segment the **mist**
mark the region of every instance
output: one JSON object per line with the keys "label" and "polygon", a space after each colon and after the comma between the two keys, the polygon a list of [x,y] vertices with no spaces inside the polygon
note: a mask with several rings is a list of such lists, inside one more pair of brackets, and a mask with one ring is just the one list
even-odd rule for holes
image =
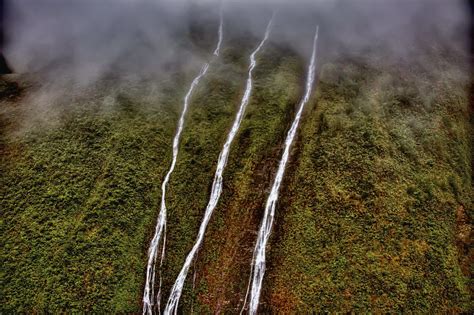
{"label": "mist", "polygon": [[466,1],[454,0],[450,1],[368,0],[312,0],[285,1],[281,0],[203,0],[183,0],[179,1],[163,0],[75,0],[71,1],[51,0],[16,0],[7,2],[6,15],[7,45],[4,52],[16,72],[38,72],[51,70],[67,72],[81,81],[93,80],[115,67],[126,72],[157,74],[173,60],[183,64],[189,60],[190,54],[199,59],[188,35],[193,23],[217,23],[219,10],[224,10],[227,31],[251,32],[255,36],[260,36],[268,18],[274,10],[278,12],[277,31],[271,40],[285,43],[308,54],[308,39],[317,24],[321,24],[323,34],[330,43],[329,49],[353,52],[375,47],[383,41],[395,55],[403,57],[410,54],[422,40],[457,49],[468,47],[469,8]]}
{"label": "mist", "polygon": [[70,0],[15,0],[6,2],[5,19],[6,41],[3,51],[7,61],[15,73],[32,77],[40,84],[35,96],[32,92],[25,101],[38,109],[48,108],[65,94],[81,89],[93,87],[105,79],[112,79],[118,86],[120,82],[136,82],[159,85],[160,80],[167,79],[174,73],[195,73],[205,60],[209,59],[216,40],[219,11],[224,12],[224,48],[236,35],[257,41],[263,34],[265,26],[273,11],[278,12],[270,42],[287,47],[307,59],[311,50],[311,38],[316,25],[320,26],[322,63],[334,57],[343,56],[362,58],[388,63],[410,63],[421,69],[430,69],[431,63],[423,57],[431,51],[449,52],[468,60],[469,37],[468,33],[470,18],[467,2],[459,0],[442,1],[378,0],[299,0],[290,2],[282,0],[180,0]]}

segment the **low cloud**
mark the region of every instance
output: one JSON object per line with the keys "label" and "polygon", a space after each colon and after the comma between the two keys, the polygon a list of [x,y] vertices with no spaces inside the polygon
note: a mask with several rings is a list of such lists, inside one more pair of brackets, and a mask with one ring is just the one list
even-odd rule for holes
{"label": "low cloud", "polygon": [[113,76],[119,79],[151,79],[157,81],[175,71],[185,72],[197,68],[211,53],[193,41],[190,35],[192,28],[197,24],[213,24],[205,30],[216,30],[214,34],[207,34],[206,38],[217,36],[218,12],[223,11],[225,23],[225,35],[238,33],[249,34],[257,38],[262,36],[265,26],[273,11],[278,12],[271,41],[292,48],[306,58],[311,50],[311,41],[316,25],[320,25],[320,48],[325,56],[341,55],[358,56],[385,51],[377,57],[382,59],[401,60],[417,62],[421,67],[430,68],[420,56],[431,49],[451,51],[465,55],[470,41],[467,32],[469,21],[467,2],[459,0],[292,0],[99,0],[11,0],[7,3],[5,56],[16,73],[28,73],[40,76],[45,87],[36,98],[31,96],[30,100],[46,100],[44,106],[72,89],[90,87],[106,77]]}

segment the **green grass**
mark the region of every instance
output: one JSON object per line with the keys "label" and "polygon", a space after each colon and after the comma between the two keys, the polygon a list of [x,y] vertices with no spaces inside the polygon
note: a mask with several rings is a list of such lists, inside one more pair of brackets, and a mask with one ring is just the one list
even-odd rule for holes
{"label": "green grass", "polygon": [[[168,249],[164,265],[164,288],[166,293],[171,288],[180,270],[186,256],[193,245],[208,201],[218,156],[239,106],[247,76],[248,54],[243,53],[242,58],[229,64],[214,65],[196,96],[188,116],[187,127],[183,133],[182,146],[177,166],[170,183],[169,196]],[[287,112],[292,111],[295,100],[298,96],[298,78],[295,74],[299,63],[275,47],[265,49],[265,53],[260,56],[255,75],[255,88],[239,133],[233,145],[224,177],[224,192],[209,225],[209,231],[204,240],[205,247],[200,251],[198,264],[220,258],[227,253],[219,247],[225,239],[221,237],[221,230],[233,227],[227,225],[226,216],[233,211],[239,211],[238,205],[246,207],[251,199],[257,202],[263,198],[263,191],[257,194],[247,195],[252,189],[250,182],[257,165],[263,166],[263,161],[272,153],[268,150],[277,146],[286,127]],[[184,312],[206,310],[207,306],[204,298],[194,299],[201,294],[207,295],[204,291],[218,290],[214,283],[208,285],[206,281],[200,281],[194,291],[192,287],[193,270],[191,270],[185,288],[181,305]],[[235,51],[225,51],[223,59],[227,62]],[[202,275],[203,265],[194,268],[198,275]],[[235,223],[234,227],[241,227],[246,220]],[[235,266],[231,266],[233,273],[240,270]],[[247,216],[252,215],[252,211],[247,211]],[[231,211],[228,205],[234,203]],[[249,46],[248,53],[253,47]]]}
{"label": "green grass", "polygon": [[[319,85],[304,115],[282,189],[270,246],[261,311],[290,313],[333,312],[368,312],[457,313],[470,311],[468,286],[469,261],[463,256],[461,235],[472,216],[472,137],[465,83],[452,60],[431,60],[438,70],[428,73],[416,69],[367,64],[358,60],[322,60]],[[14,134],[28,109],[22,102],[34,89],[0,81],[1,129],[0,139],[1,177],[1,311],[33,313],[140,313],[147,251],[158,215],[161,183],[171,161],[171,143],[185,93],[198,68],[160,82],[123,83],[107,82],[80,98],[64,97],[57,107],[62,109],[49,126],[36,125]],[[263,209],[281,153],[282,145],[302,92],[306,61],[291,51],[269,44],[258,58],[253,94],[240,130],[231,149],[221,200],[212,218],[198,260],[189,273],[180,307],[184,313],[237,312],[244,296],[250,270],[250,260]],[[241,99],[247,75],[248,55],[259,39],[228,39],[220,59],[214,61],[192,99],[183,132],[177,166],[171,178],[168,193],[167,250],[163,268],[163,286],[166,297],[196,237],[209,196],[217,159]]]}
{"label": "green grass", "polygon": [[257,218],[259,218],[271,179],[279,161],[274,157],[278,155],[300,94],[299,78],[302,71],[299,59],[290,54],[274,54],[275,48],[270,46],[262,56],[255,75],[256,83],[246,118],[242,124],[240,133],[232,149],[225,175],[225,188],[219,205],[210,224],[199,263],[195,269],[197,273],[195,294],[198,298],[193,309],[199,311],[203,304],[212,310],[217,309],[222,312],[235,312],[244,296],[250,271],[249,264],[252,252],[248,250],[253,244],[255,234],[251,231],[257,228]]}
{"label": "green grass", "polygon": [[3,211],[2,238],[2,309],[7,312],[106,311],[128,312],[136,311],[139,303],[137,293],[141,291],[148,231],[151,222],[155,220],[158,194],[157,188],[169,159],[173,118],[165,99],[162,107],[140,110],[128,111],[126,106],[140,107],[139,100],[129,104],[127,98],[119,95],[118,102],[126,109],[104,114],[88,109],[78,109],[59,127],[33,132],[6,140],[5,151],[2,157],[2,207]]}
{"label": "green grass", "polygon": [[322,70],[315,107],[307,117],[302,129],[293,175],[287,180],[287,189],[280,203],[277,227],[270,250],[272,261],[265,288],[265,300],[268,310],[288,312],[390,312],[439,313],[467,311],[469,298],[466,276],[462,274],[459,263],[460,256],[456,247],[456,213],[459,208],[471,209],[470,131],[466,87],[441,73],[435,82],[426,81],[425,74],[406,72],[402,76],[392,69],[373,69],[343,61],[337,61],[332,64],[325,64]]}

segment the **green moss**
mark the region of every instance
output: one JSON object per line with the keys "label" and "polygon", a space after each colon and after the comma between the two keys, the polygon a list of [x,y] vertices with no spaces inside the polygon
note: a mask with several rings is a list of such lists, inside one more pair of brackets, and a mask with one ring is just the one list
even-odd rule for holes
{"label": "green moss", "polygon": [[466,95],[453,101],[448,90],[461,89],[457,94],[462,95],[463,86],[454,81],[442,81],[441,88],[426,105],[416,89],[423,80],[421,74],[410,74],[404,78],[398,77],[388,68],[383,75],[373,69],[361,68],[357,71],[345,61],[324,66],[317,95],[317,105],[307,118],[302,129],[294,175],[288,179],[286,192],[282,194],[277,222],[278,227],[273,239],[270,271],[267,276],[265,301],[272,311],[282,310],[301,312],[405,312],[449,312],[469,309],[466,277],[462,274],[458,263],[459,255],[455,247],[456,213],[458,207],[470,204],[471,175],[468,163],[470,153]]}
{"label": "green moss", "polygon": [[[254,90],[238,135],[233,144],[224,177],[224,192],[209,225],[209,231],[205,238],[204,247],[199,254],[199,261],[189,273],[181,304],[183,311],[204,311],[209,308],[208,301],[203,296],[210,294],[214,296],[219,288],[216,283],[209,283],[201,276],[206,265],[217,261],[227,254],[223,242],[222,231],[228,228],[229,216],[232,211],[241,212],[241,207],[248,207],[251,199],[257,203],[264,199],[264,191],[252,192],[252,185],[255,181],[255,172],[275,151],[282,140],[287,123],[288,112],[291,112],[298,96],[298,78],[295,74],[298,70],[298,63],[294,58],[286,56],[283,51],[274,47],[265,49],[265,53],[260,56],[254,79]],[[248,61],[237,66],[231,65],[215,64],[197,94],[190,109],[183,137],[178,163],[170,183],[169,195],[168,250],[164,266],[164,287],[166,292],[171,288],[182,265],[195,240],[209,196],[218,156],[240,103],[247,75]],[[236,287],[243,291],[246,284],[244,278],[240,274],[240,269],[247,266],[230,266],[233,279],[238,276]],[[196,270],[198,277],[193,289],[193,274]],[[255,214],[248,209],[244,214],[251,217]],[[240,218],[244,221],[235,222],[238,227],[248,219]]]}
{"label": "green moss", "polygon": [[[131,312],[137,310],[137,293],[141,291],[148,227],[156,216],[157,183],[161,180],[169,154],[166,148],[170,143],[172,128],[168,127],[170,113],[162,108],[130,113],[126,111],[103,115],[87,109],[78,109],[59,127],[8,139],[2,157],[2,204],[4,224],[2,224],[2,310],[9,312],[57,312],[67,310],[73,312],[114,310],[118,312]],[[138,99],[135,108],[141,107]]]}
{"label": "green moss", "polygon": [[[269,254],[261,311],[289,313],[348,312],[364,313],[407,312],[461,312],[470,310],[467,280],[460,267],[462,258],[457,247],[457,217],[464,208],[468,219],[472,216],[471,128],[465,88],[449,70],[434,76],[409,70],[370,66],[351,60],[338,60],[322,64],[318,88],[304,116],[282,189]],[[158,95],[146,94],[155,86],[148,81],[140,85],[126,84],[110,91],[114,81],[97,87],[99,96],[73,100],[60,115],[61,120],[55,127],[26,132],[18,137],[9,132],[16,127],[16,115],[1,112],[1,195],[2,283],[1,310],[5,312],[140,313],[148,245],[156,224],[162,179],[170,164],[172,140],[184,95],[197,69],[159,83]],[[245,293],[256,234],[284,141],[302,90],[305,62],[293,52],[271,44],[259,55],[251,101],[232,149],[224,176],[224,190],[205,237],[204,245],[188,277],[180,307],[184,313],[239,312]],[[215,60],[193,96],[181,141],[178,162],[169,184],[168,203],[167,250],[163,268],[163,285],[165,298],[194,242],[208,198],[218,156],[239,105],[247,75],[248,55],[257,40],[229,39],[220,60]],[[9,91],[2,104],[14,107],[18,92]],[[100,104],[113,101],[109,112]]]}

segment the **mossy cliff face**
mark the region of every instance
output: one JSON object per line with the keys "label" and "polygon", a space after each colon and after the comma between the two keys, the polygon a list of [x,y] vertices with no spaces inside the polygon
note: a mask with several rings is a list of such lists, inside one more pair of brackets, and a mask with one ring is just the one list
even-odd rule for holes
{"label": "mossy cliff face", "polygon": [[469,121],[467,86],[449,73],[441,71],[432,74],[381,66],[373,68],[339,60],[322,66],[315,107],[307,113],[294,158],[293,171],[287,178],[287,188],[281,199],[273,242],[269,251],[271,266],[267,276],[264,304],[269,311],[295,312],[354,311],[435,313],[458,312],[469,309],[468,279],[461,272],[458,243],[457,212],[472,212],[472,176],[470,167],[472,131]]}
{"label": "mossy cliff face", "polygon": [[[433,60],[435,71],[428,73],[403,66],[376,65],[361,60],[321,58],[318,86],[304,115],[281,192],[268,257],[261,311],[279,313],[342,312],[461,312],[470,310],[467,277],[469,263],[463,255],[472,214],[472,127],[469,122],[467,90],[455,60]],[[147,254],[159,209],[160,185],[170,164],[172,139],[184,95],[197,68],[160,82],[134,84],[113,92],[98,87],[98,94],[83,101],[79,98],[63,102],[69,107],[55,126],[17,131],[29,108],[22,102],[32,91],[4,83],[10,90],[2,95],[1,139],[2,277],[1,309],[5,312],[85,312],[140,313]],[[253,95],[240,130],[232,148],[224,178],[223,196],[212,218],[196,262],[188,276],[180,306],[183,313],[239,312],[247,285],[252,252],[266,197],[272,182],[284,139],[303,89],[306,61],[290,50],[269,43],[258,58]],[[220,58],[212,63],[208,74],[196,90],[186,120],[177,165],[169,184],[167,248],[163,269],[163,290],[166,297],[196,236],[208,198],[218,156],[241,99],[247,73],[248,55],[259,39],[230,39]],[[109,111],[102,106],[113,98]]]}
{"label": "mossy cliff face", "polygon": [[159,195],[156,184],[163,176],[169,157],[174,113],[165,107],[144,112],[124,110],[105,115],[98,112],[78,109],[59,127],[4,139],[2,154],[2,207],[3,211],[2,238],[2,309],[7,312],[112,311],[130,312],[138,309],[138,294],[141,289],[147,232],[156,214],[156,201]]}

